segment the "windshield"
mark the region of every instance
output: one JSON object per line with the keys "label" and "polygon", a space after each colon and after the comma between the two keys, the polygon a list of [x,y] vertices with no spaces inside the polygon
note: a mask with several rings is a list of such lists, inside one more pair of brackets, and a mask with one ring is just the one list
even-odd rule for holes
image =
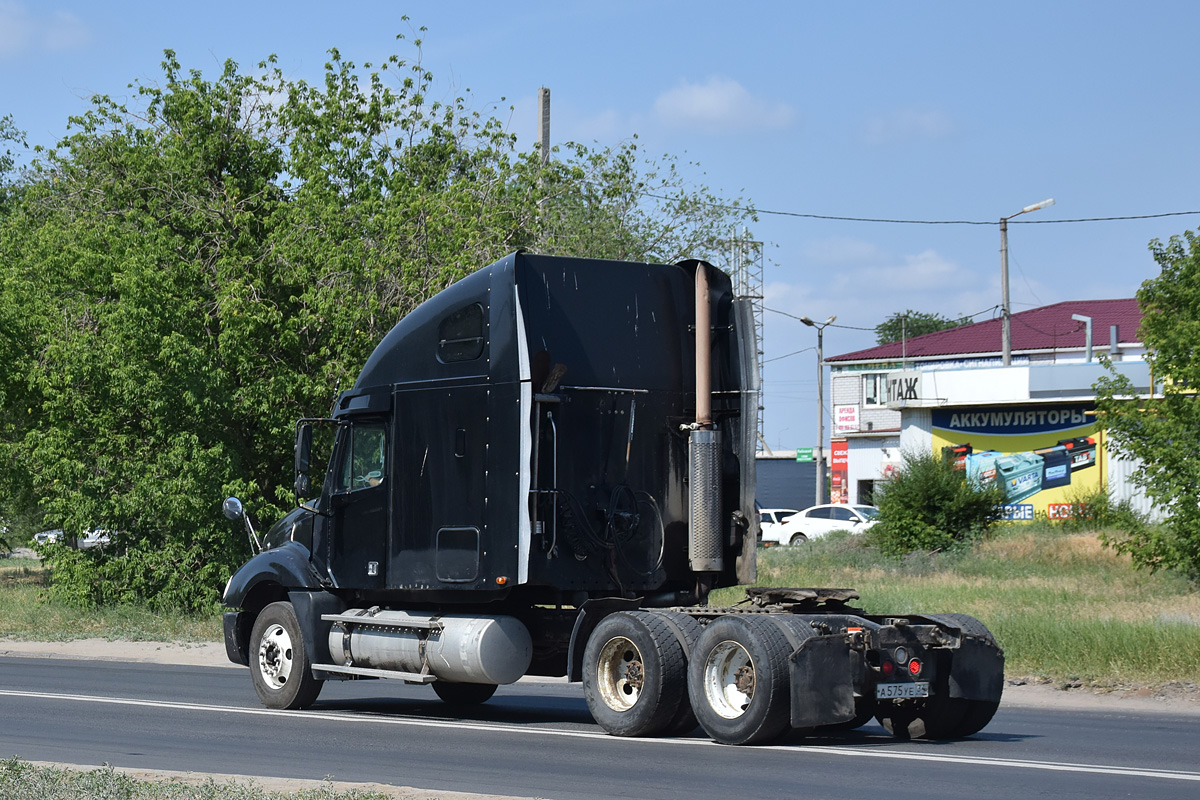
{"label": "windshield", "polygon": [[873,506],[860,505],[853,508],[864,517],[869,520],[876,519],[879,515],[879,509]]}

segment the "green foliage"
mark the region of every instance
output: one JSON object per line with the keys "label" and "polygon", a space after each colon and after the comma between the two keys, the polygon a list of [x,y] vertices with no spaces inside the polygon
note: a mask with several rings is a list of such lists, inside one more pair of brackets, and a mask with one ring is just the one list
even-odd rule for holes
{"label": "green foliage", "polygon": [[1142,530],[1149,523],[1132,505],[1129,500],[1114,501],[1104,489],[1099,489],[1089,492],[1073,492],[1068,499],[1070,513],[1051,521],[1053,527],[1066,531],[1087,531],[1102,530],[1101,541],[1125,539],[1130,533]]}
{"label": "green foliage", "polygon": [[530,191],[540,195],[535,237],[529,243],[538,252],[585,255],[607,259],[673,263],[688,258],[702,258],[718,264],[725,260],[725,240],[729,238],[731,217],[754,218],[737,200],[730,202],[717,197],[702,186],[693,186],[681,172],[677,160],[668,155],[639,169],[637,141],[628,141],[617,147],[594,151],[575,143],[554,150],[557,155],[566,157],[537,169],[534,155],[527,158],[522,170]]}
{"label": "green foliage", "polygon": [[5,143],[14,144],[21,147],[26,145],[25,133],[21,131],[16,127],[10,114],[0,118],[0,152],[0,214],[3,214],[10,200],[10,195],[14,190],[15,183],[10,176],[16,167],[17,161],[16,156],[13,152]]}
{"label": "green foliage", "polygon": [[1135,563],[1150,569],[1177,569],[1200,576],[1200,461],[1195,454],[1195,443],[1200,440],[1200,410],[1195,387],[1200,386],[1200,351],[1195,347],[1200,338],[1200,239],[1191,231],[1182,236],[1151,243],[1151,251],[1161,270],[1160,276],[1144,282],[1137,295],[1144,314],[1140,334],[1149,351],[1146,358],[1156,382],[1161,382],[1162,397],[1140,399],[1130,381],[1114,373],[1096,383],[1099,423],[1108,431],[1109,447],[1124,457],[1141,462],[1132,479],[1152,501],[1169,515],[1162,525],[1138,528],[1121,537],[1108,537],[1109,544],[1132,557]]}
{"label": "green foliage", "polygon": [[433,102],[433,77],[423,66],[394,56],[362,71],[334,50],[319,85],[287,79],[270,58],[249,74],[230,61],[215,79],[184,69],[167,50],[161,81],[136,86],[136,106],[98,96],[55,148],[38,152],[0,221],[0,343],[6,355],[0,393],[0,519],[44,512],[47,527],[61,527],[72,536],[94,527],[116,531],[104,551],[48,550],[55,597],[82,605],[136,602],[203,613],[217,601],[226,576],[250,555],[244,535],[218,511],[225,495],[238,494],[258,520],[274,520],[291,505],[291,447],[294,419],[327,414],[338,387],[348,387],[373,347],[402,316],[454,281],[518,248],[582,255],[670,259],[716,252],[716,235],[747,219],[736,203],[707,205],[707,190],[688,188],[672,162],[638,164],[634,145],[597,152],[571,145],[566,159],[546,166],[514,151],[514,139],[497,120],[470,109],[465,98]]}
{"label": "green foliage", "polygon": [[996,486],[980,487],[967,480],[965,471],[955,469],[953,461],[931,453],[904,452],[900,470],[885,485],[876,503],[880,511],[880,521],[868,531],[871,543],[887,553],[904,553],[922,550],[944,550],[982,534],[998,519],[1003,498],[1002,491]]}
{"label": "green foliage", "polygon": [[881,345],[964,325],[971,322],[970,318],[964,317],[956,319],[947,317],[934,313],[914,311],[910,309],[903,312],[897,312],[875,327],[877,343]]}

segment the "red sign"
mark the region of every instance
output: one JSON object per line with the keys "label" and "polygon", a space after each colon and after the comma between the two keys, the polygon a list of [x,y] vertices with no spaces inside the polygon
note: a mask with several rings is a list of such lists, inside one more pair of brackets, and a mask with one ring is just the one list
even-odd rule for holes
{"label": "red sign", "polygon": [[848,441],[832,441],[830,451],[831,486],[830,497],[830,503],[849,503],[848,480]]}

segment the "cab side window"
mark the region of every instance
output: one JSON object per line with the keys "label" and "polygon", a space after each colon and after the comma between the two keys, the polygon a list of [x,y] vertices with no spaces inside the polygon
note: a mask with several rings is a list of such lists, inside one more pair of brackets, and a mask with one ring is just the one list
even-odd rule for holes
{"label": "cab side window", "polygon": [[462,308],[443,319],[439,326],[437,358],[445,364],[475,360],[482,355],[484,347],[484,314],[482,306],[476,303]]}
{"label": "cab side window", "polygon": [[384,425],[376,423],[356,424],[350,429],[350,441],[344,451],[338,479],[338,490],[349,491],[367,488],[380,484],[385,476],[386,440]]}

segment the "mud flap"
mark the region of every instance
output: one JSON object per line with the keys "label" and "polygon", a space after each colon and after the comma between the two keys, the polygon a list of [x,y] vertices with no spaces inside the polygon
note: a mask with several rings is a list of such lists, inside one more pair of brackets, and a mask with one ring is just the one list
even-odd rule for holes
{"label": "mud flap", "polygon": [[850,646],[843,636],[820,636],[804,640],[789,658],[791,686],[791,724],[793,728],[808,728],[850,721],[856,716]]}
{"label": "mud flap", "polygon": [[227,656],[231,663],[249,666],[249,644],[254,617],[247,611],[227,611],[223,615],[224,642]]}
{"label": "mud flap", "polygon": [[[311,665],[331,663],[328,648],[328,636],[333,623],[321,620],[322,614],[336,614],[344,612],[348,606],[342,599],[326,592],[290,591],[287,596],[294,609],[303,637],[306,654]],[[326,677],[323,673],[320,678]]]}
{"label": "mud flap", "polygon": [[951,665],[948,689],[949,697],[986,701],[1000,701],[1003,689],[1003,675],[1004,659],[1002,651],[992,642],[982,638],[971,636],[963,636],[958,648],[951,651]]}

